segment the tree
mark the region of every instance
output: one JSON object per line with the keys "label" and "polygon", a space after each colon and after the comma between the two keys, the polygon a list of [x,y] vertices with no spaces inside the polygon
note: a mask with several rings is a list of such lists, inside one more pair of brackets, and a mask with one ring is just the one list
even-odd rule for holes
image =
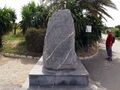
{"label": "tree", "polygon": [[20,26],[22,29],[23,34],[25,34],[25,33],[28,27],[29,28],[31,25],[31,21],[33,17],[34,11],[35,13],[35,8],[36,6],[34,2],[30,3],[22,8],[22,21],[20,22]]}
{"label": "tree", "polygon": [[13,26],[13,25],[15,22],[16,18],[15,11],[14,10],[10,8],[5,7],[1,9],[0,7],[0,47],[2,47],[2,36],[8,32],[12,30]]}
{"label": "tree", "polygon": [[[76,48],[78,48],[82,46],[85,46],[85,48],[88,44],[88,39],[89,39],[90,42],[89,43],[90,44],[99,40],[101,36],[101,32],[104,27],[102,23],[102,20],[100,19],[104,18],[105,19],[103,15],[103,14],[111,18],[112,18],[106,11],[105,6],[110,7],[114,9],[116,9],[116,7],[114,3],[113,4],[111,0],[50,0],[53,1],[49,7],[51,7],[51,11],[53,11],[53,12],[58,9],[59,9],[61,5],[58,4],[65,4],[62,2],[66,2],[66,8],[71,10],[75,25],[76,34],[75,37],[76,41],[75,42]],[[86,29],[86,25],[90,25],[92,26],[92,30],[93,30],[92,34],[89,35],[89,38],[88,35],[85,31]]]}
{"label": "tree", "polygon": [[16,35],[16,29],[20,26],[16,23],[14,23],[13,26],[13,34]]}
{"label": "tree", "polygon": [[117,9],[115,4],[110,0],[46,0],[49,1],[53,1],[52,4],[52,5],[56,5],[57,7],[62,6],[58,4],[65,4],[63,2],[69,3],[72,2],[73,3],[74,1],[76,8],[78,8],[80,11],[81,12],[84,10],[86,10],[86,13],[91,15],[94,16],[101,17],[105,19],[103,15],[103,14],[111,18],[113,18],[106,12],[106,8],[104,7],[109,7],[115,9]]}
{"label": "tree", "polygon": [[26,30],[31,27],[36,28],[46,28],[48,20],[47,18],[48,14],[48,11],[46,6],[44,5],[39,5],[41,6],[37,5],[37,7],[34,2],[33,2],[29,3],[29,4],[24,6],[22,9],[22,21],[20,22],[20,26],[22,29],[23,34],[25,34]]}
{"label": "tree", "polygon": [[116,26],[114,27],[117,28],[120,30],[120,25],[118,25]]}
{"label": "tree", "polygon": [[36,6],[34,2],[30,3],[27,5],[23,7],[22,12],[22,21],[20,23],[24,34],[26,30],[31,27],[38,28],[46,28],[47,26],[48,19],[50,16],[54,11],[59,9],[65,5],[66,5],[66,8],[71,10],[75,25],[76,34],[75,36],[76,42],[76,47],[79,47],[88,45],[88,41],[88,36],[85,31],[86,27],[86,25],[91,25],[93,29],[93,31],[90,37],[92,37],[89,40],[90,40],[89,44],[91,44],[99,40],[101,36],[101,31],[103,28],[104,27],[102,23],[103,14],[111,18],[112,18],[106,11],[105,7],[103,6],[107,6],[116,9],[116,7],[111,1],[111,0],[93,0],[51,0],[49,1],[53,1],[49,6],[41,5]]}
{"label": "tree", "polygon": [[89,14],[96,17],[104,18],[104,19],[106,18],[102,15],[105,15],[112,19],[112,18],[107,12],[105,7],[109,7],[115,9],[117,9],[115,4],[110,0],[78,0],[78,6],[84,10],[84,8],[87,12]]}

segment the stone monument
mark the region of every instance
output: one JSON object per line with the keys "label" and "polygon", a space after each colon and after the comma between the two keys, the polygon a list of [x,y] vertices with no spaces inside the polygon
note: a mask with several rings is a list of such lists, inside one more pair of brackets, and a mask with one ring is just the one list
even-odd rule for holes
{"label": "stone monument", "polygon": [[49,20],[46,34],[44,46],[43,56],[44,68],[50,70],[50,69],[53,70],[67,70],[76,69],[77,63],[77,57],[75,51],[75,35],[74,24],[70,11],[66,9],[67,10],[60,10],[57,12],[55,12]]}
{"label": "stone monument", "polygon": [[[44,42],[44,46],[43,55],[31,72],[29,76],[29,85],[32,86],[40,86],[65,85],[76,85],[87,86],[89,81],[88,73],[80,61],[80,59],[78,63],[78,57],[76,56],[75,49],[75,34],[74,23],[70,10],[66,9],[64,10],[60,10],[56,12],[52,15],[49,20],[45,38]],[[43,63],[41,66],[40,62],[43,61]]]}

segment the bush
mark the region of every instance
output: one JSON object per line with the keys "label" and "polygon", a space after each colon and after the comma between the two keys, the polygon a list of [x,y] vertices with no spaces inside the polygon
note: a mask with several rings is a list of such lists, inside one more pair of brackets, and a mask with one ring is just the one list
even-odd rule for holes
{"label": "bush", "polygon": [[[88,16],[84,17],[78,16],[82,18],[76,18],[74,19],[75,25],[76,34],[75,41],[76,50],[82,47],[83,48],[84,47],[85,48],[91,46],[95,43],[101,39],[101,32],[104,28],[104,27],[101,20],[98,18],[92,17],[94,16]],[[92,26],[92,32],[91,33],[87,33],[86,30],[86,25],[88,25]]]}
{"label": "bush", "polygon": [[44,41],[45,34],[45,30],[41,29],[29,28],[26,33],[25,37],[27,49],[28,51],[38,53],[42,53],[43,49]]}
{"label": "bush", "polygon": [[114,28],[112,31],[115,36],[116,37],[120,37],[120,30],[118,28]]}
{"label": "bush", "polygon": [[45,4],[37,5],[36,5],[34,1],[30,3],[29,3],[22,8],[22,14],[21,12],[22,16],[22,20],[20,22],[20,26],[24,35],[26,33],[26,29],[27,31],[29,27],[38,28],[36,29],[41,28],[46,28],[47,27],[48,17],[49,12],[47,6]]}
{"label": "bush", "polygon": [[120,37],[116,38],[119,40],[120,40]]}

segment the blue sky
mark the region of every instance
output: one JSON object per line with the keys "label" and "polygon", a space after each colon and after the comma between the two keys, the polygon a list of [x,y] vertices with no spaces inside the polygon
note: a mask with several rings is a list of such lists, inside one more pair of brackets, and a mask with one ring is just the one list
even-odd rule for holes
{"label": "blue sky", "polygon": [[[35,3],[40,4],[40,0],[0,0],[0,7],[4,8],[3,7],[5,6],[10,7],[14,9],[15,9],[17,16],[18,20],[17,18],[17,22],[21,20],[21,8],[26,4],[32,1],[35,1]],[[107,22],[104,20],[103,20],[107,26],[111,27],[112,26],[120,25],[120,0],[112,0],[116,5],[118,9],[119,10],[115,10],[108,8],[107,9],[108,13],[112,16],[114,20],[111,19],[106,17],[107,21]]]}

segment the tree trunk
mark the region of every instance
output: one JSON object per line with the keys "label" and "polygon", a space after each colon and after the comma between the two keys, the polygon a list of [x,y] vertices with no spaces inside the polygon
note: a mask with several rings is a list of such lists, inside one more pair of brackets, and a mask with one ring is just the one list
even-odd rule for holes
{"label": "tree trunk", "polygon": [[2,35],[0,35],[0,49],[3,45],[2,44]]}
{"label": "tree trunk", "polygon": [[22,32],[24,36],[26,32],[26,29],[23,29]]}
{"label": "tree trunk", "polygon": [[16,29],[15,27],[13,31],[14,35],[16,35]]}

